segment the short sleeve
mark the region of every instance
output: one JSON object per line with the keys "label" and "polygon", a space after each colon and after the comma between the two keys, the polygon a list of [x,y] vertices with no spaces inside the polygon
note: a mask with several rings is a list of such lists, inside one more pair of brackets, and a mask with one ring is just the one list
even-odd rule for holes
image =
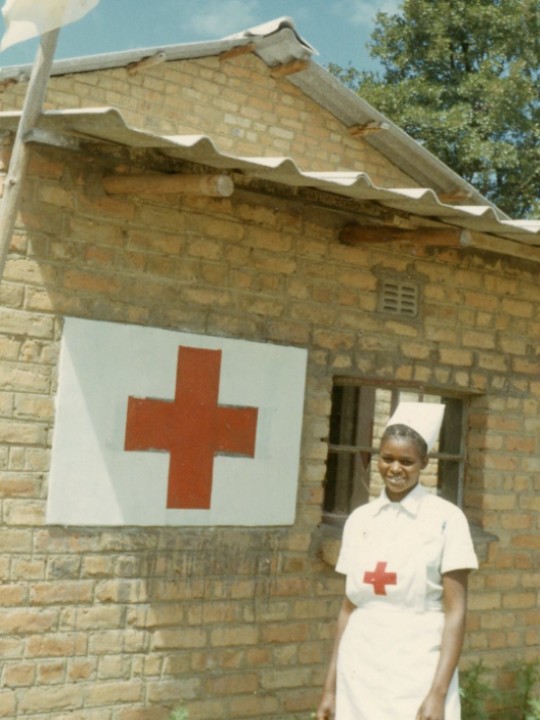
{"label": "short sleeve", "polygon": [[468,522],[463,512],[457,506],[451,506],[451,511],[448,515],[446,520],[444,546],[441,561],[441,573],[443,574],[454,570],[467,569],[473,570],[478,568],[478,561],[475,553]]}

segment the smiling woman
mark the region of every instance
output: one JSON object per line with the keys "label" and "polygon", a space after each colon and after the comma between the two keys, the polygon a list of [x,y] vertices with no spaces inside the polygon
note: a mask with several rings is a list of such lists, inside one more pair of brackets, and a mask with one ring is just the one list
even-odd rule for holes
{"label": "smiling woman", "polygon": [[[395,430],[394,435],[387,431],[383,437],[379,457],[378,468],[386,487],[386,493],[391,501],[399,501],[417,485],[421,470],[425,468],[428,461],[426,444],[418,435],[418,441],[411,433],[405,434],[408,429],[405,425],[390,426],[389,431]],[[398,434],[401,428],[404,428],[403,434]]]}
{"label": "smiling woman", "polygon": [[378,465],[385,487],[378,499],[356,509],[347,520],[336,570],[346,575],[346,593],[338,620],[336,637],[317,719],[324,720],[334,717],[344,720],[460,720],[460,705],[456,671],[464,636],[468,571],[478,567],[466,519],[458,507],[426,491],[419,483],[421,471],[427,466],[429,450],[439,436],[445,405],[438,403],[406,403],[400,404],[385,428],[382,436]]}

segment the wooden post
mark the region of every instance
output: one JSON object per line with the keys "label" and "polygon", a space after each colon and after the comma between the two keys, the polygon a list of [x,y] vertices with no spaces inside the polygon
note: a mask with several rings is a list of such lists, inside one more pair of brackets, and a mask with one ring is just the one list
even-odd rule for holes
{"label": "wooden post", "polygon": [[26,141],[26,136],[36,125],[41,114],[46,93],[58,37],[59,28],[43,35],[36,56],[25,98],[24,104],[13,147],[8,170],[4,183],[3,193],[0,204],[0,282],[1,282],[10,243],[20,202],[23,182],[28,164],[29,150]]}
{"label": "wooden post", "polygon": [[230,197],[234,190],[234,181],[228,176],[223,174],[207,175],[179,174],[128,174],[120,175],[105,176],[102,182],[106,192],[110,194],[183,194],[222,198]]}

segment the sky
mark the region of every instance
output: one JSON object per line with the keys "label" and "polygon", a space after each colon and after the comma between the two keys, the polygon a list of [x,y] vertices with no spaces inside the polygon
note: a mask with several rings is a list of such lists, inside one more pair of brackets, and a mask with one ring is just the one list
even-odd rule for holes
{"label": "sky", "polygon": [[[99,5],[80,21],[61,29],[55,57],[61,59],[114,52],[137,48],[157,48],[163,46],[218,39],[282,16],[292,17],[299,34],[320,52],[316,60],[324,66],[331,62],[346,68],[350,64],[359,69],[377,69],[365,46],[373,29],[377,11],[396,12],[401,0],[101,0]],[[0,68],[33,62],[38,41],[30,40],[8,48],[0,54]],[[0,37],[4,32],[3,18],[0,22]],[[34,0],[38,3],[47,0]]]}

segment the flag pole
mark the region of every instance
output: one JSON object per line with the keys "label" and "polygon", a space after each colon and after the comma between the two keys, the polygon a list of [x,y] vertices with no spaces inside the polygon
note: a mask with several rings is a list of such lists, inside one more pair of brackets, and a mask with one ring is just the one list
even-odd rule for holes
{"label": "flag pole", "polygon": [[15,138],[7,174],[4,180],[3,194],[0,203],[0,282],[1,282],[22,193],[22,188],[28,164],[29,150],[26,140],[29,131],[36,126],[42,111],[55,52],[60,28],[57,28],[42,35],[34,63],[26,94],[22,112]]}

